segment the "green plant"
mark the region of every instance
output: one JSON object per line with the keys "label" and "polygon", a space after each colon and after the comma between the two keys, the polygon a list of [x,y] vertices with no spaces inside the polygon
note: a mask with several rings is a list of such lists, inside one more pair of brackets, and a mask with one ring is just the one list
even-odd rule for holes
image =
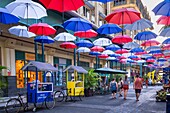
{"label": "green plant", "polygon": [[4,83],[3,79],[2,72],[3,69],[7,69],[8,68],[4,66],[0,66],[0,97],[4,96],[3,95],[3,90],[1,89],[7,87],[7,85],[8,84]]}
{"label": "green plant", "polygon": [[143,78],[145,80],[149,79],[150,78],[146,75],[144,75]]}
{"label": "green plant", "polygon": [[122,79],[126,76],[123,74],[118,74],[116,75],[115,73],[114,77],[117,83],[118,81],[119,83],[119,79],[122,78]]}

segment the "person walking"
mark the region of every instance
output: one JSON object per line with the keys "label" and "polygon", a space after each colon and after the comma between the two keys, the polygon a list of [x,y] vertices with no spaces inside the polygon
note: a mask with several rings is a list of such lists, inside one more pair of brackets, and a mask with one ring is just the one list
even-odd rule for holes
{"label": "person walking", "polygon": [[116,79],[112,79],[112,81],[110,83],[110,89],[112,93],[112,99],[116,99],[116,95],[118,87],[118,85],[116,81],[114,80]]}
{"label": "person walking", "polygon": [[118,86],[119,88],[119,97],[122,97],[123,85],[123,81],[121,77],[119,80]]}
{"label": "person walking", "polygon": [[123,86],[124,94],[124,100],[126,100],[127,94],[129,87],[129,81],[127,76],[125,76],[125,78],[123,82]]}
{"label": "person walking", "polygon": [[143,86],[141,85],[143,85],[142,82],[142,81],[139,77],[139,75],[136,75],[136,76],[133,87],[135,89],[136,97],[136,101],[139,101],[139,97],[141,92],[141,90]]}

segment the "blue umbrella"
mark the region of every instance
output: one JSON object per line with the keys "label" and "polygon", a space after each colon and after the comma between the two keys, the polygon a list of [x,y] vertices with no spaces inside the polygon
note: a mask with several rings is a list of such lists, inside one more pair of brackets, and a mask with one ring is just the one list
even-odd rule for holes
{"label": "blue umbrella", "polygon": [[122,55],[118,54],[114,54],[110,55],[110,57],[120,57]]}
{"label": "blue umbrella", "polygon": [[164,58],[160,58],[156,61],[159,62],[163,62],[168,61]]}
{"label": "blue umbrella", "polygon": [[124,29],[133,30],[143,30],[147,28],[151,28],[153,24],[152,22],[146,19],[142,18],[143,19],[138,20],[132,24],[129,24],[125,25]]}
{"label": "blue umbrella", "polygon": [[154,51],[150,51],[149,54],[158,54],[163,52],[160,50],[156,50]]}
{"label": "blue umbrella", "polygon": [[135,61],[130,59],[128,59],[127,62],[131,63],[135,63]]}
{"label": "blue umbrella", "polygon": [[121,49],[118,45],[114,44],[113,44],[111,45],[110,45],[105,48],[106,50],[110,50],[115,51]]}
{"label": "blue umbrella", "polygon": [[135,42],[131,42],[124,44],[123,48],[127,49],[131,49],[138,48],[140,45]]}
{"label": "blue umbrella", "polygon": [[131,59],[138,58],[138,56],[134,55],[130,55],[132,56],[127,57]]}
{"label": "blue umbrella", "polygon": [[130,51],[132,53],[140,52],[144,52],[144,50],[140,48],[135,48]]}
{"label": "blue umbrella", "polygon": [[137,34],[134,38],[134,39],[139,40],[148,40],[156,38],[158,36],[156,34],[150,31],[143,31],[145,32],[141,32]]}
{"label": "blue umbrella", "polygon": [[160,36],[169,37],[170,35],[170,28],[167,28],[163,30],[162,31],[160,34]]}
{"label": "blue umbrella", "polygon": [[102,54],[100,52],[92,51],[88,54],[90,55],[94,55],[97,56]]}
{"label": "blue umbrella", "polygon": [[98,28],[97,31],[99,34],[113,34],[114,33],[115,34],[121,32],[122,30],[118,25],[114,24],[104,24]]}
{"label": "blue umbrella", "polygon": [[152,10],[155,14],[155,15],[159,15],[170,16],[170,6],[169,8],[170,4],[170,0],[165,0],[161,2]]}
{"label": "blue umbrella", "polygon": [[108,2],[112,2],[114,0],[90,0],[88,1],[93,1],[100,2],[104,3],[104,4]]}
{"label": "blue umbrella", "polygon": [[14,15],[10,14],[7,9],[3,8],[0,8],[0,23],[7,24],[18,23],[18,22],[20,19]]}
{"label": "blue umbrella", "polygon": [[92,24],[88,21],[84,19],[80,18],[76,17],[78,18],[71,18],[63,23],[62,25],[63,25],[65,29],[71,30],[75,32],[78,31],[86,31],[90,29],[92,29]]}
{"label": "blue umbrella", "polygon": [[159,46],[151,46],[147,48],[146,47],[146,51],[152,51],[157,50],[161,50],[161,47]]}
{"label": "blue umbrella", "polygon": [[170,38],[167,39],[162,42],[162,44],[170,44]]}
{"label": "blue umbrella", "polygon": [[93,42],[92,44],[89,40],[81,40],[77,42],[76,41],[76,45],[79,47],[89,47],[89,48],[93,46]]}
{"label": "blue umbrella", "polygon": [[151,59],[157,59],[155,57],[151,56],[145,58],[146,60]]}

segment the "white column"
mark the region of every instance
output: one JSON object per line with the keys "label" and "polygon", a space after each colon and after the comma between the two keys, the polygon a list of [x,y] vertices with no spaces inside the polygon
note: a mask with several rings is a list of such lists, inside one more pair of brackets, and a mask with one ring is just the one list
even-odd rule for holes
{"label": "white column", "polygon": [[16,76],[16,71],[15,58],[15,49],[10,49],[10,63],[11,67],[10,65],[11,76]]}
{"label": "white column", "polygon": [[46,55],[47,60],[46,58],[47,63],[51,63],[49,64],[54,65],[53,60],[53,56],[49,55]]}

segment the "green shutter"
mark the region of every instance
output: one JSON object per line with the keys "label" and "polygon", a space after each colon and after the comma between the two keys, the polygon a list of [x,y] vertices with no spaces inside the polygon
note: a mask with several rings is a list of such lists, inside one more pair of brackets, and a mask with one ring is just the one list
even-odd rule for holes
{"label": "green shutter", "polygon": [[58,57],[54,57],[53,62],[55,64],[59,64],[59,58]]}
{"label": "green shutter", "polygon": [[15,54],[15,59],[18,60],[25,60],[25,52],[21,51],[17,51],[16,49]]}
{"label": "green shutter", "polygon": [[[36,60],[42,62],[42,54],[38,54],[38,59]],[[44,58],[45,60],[45,56],[44,54]]]}
{"label": "green shutter", "polygon": [[66,59],[66,66],[72,65],[72,60],[70,59]]}

